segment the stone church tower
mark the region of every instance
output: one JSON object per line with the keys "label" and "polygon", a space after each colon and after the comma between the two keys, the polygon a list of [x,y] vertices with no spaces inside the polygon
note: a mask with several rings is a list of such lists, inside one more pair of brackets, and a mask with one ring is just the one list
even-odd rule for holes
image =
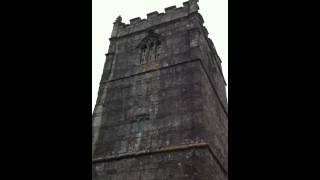
{"label": "stone church tower", "polygon": [[152,12],[147,15],[147,19],[135,18],[130,20],[130,24],[124,24],[119,16],[114,24],[99,90],[98,97],[93,115],[92,158],[92,180],[228,180],[228,115],[225,82],[221,68],[221,62],[213,43],[208,37],[208,31],[203,25],[203,18],[198,12],[198,0],[190,0],[183,3],[182,7],[177,8],[173,6],[166,8],[164,13]]}

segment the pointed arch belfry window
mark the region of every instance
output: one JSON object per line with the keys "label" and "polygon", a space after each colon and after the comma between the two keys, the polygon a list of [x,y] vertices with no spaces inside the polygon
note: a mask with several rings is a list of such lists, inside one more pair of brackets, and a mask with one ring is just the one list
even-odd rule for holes
{"label": "pointed arch belfry window", "polygon": [[138,47],[140,51],[140,64],[144,64],[149,62],[152,61],[158,60],[161,54],[162,39],[161,35],[154,33],[155,32],[151,30],[145,38],[139,43]]}

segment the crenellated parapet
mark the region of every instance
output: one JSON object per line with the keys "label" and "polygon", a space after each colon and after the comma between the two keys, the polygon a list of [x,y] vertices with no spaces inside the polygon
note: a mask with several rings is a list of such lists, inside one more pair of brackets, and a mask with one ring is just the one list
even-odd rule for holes
{"label": "crenellated parapet", "polygon": [[160,24],[184,17],[196,12],[199,10],[198,1],[199,0],[190,0],[185,2],[184,2],[182,7],[171,6],[164,9],[164,13],[160,13],[157,11],[152,12],[147,14],[147,18],[142,19],[141,17],[137,17],[129,20],[129,24],[123,23],[121,17],[117,19],[114,25],[112,34],[111,39],[119,38],[120,37],[139,31],[150,28],[151,27]]}
{"label": "crenellated parapet", "polygon": [[[197,13],[199,9],[198,2],[200,0],[189,0],[184,2],[182,7],[171,6],[164,8],[164,12],[160,13],[158,11],[154,11],[147,14],[147,18],[137,17],[129,20],[129,24],[123,23],[121,16],[118,16],[115,22],[110,40],[119,38],[130,34],[148,29],[161,24],[185,17],[191,14]],[[203,32],[208,41],[209,46],[210,46],[214,52],[215,48],[211,40],[208,36],[208,31],[205,26],[202,26]],[[203,25],[204,21],[201,15],[199,13],[199,25]]]}

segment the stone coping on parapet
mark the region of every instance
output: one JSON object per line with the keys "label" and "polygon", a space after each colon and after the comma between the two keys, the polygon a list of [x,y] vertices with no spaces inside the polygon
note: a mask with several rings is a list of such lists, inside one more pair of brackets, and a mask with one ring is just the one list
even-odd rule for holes
{"label": "stone coping on parapet", "polygon": [[164,9],[166,11],[163,13],[159,13],[156,11],[147,14],[147,19],[142,19],[138,17],[131,19],[129,24],[126,24],[120,21],[116,21],[114,24],[114,30],[116,31],[111,38],[115,38],[123,36],[138,31],[144,30],[152,26],[153,26],[167,22],[187,16],[192,13],[196,12],[199,10],[198,1],[200,0],[189,0],[186,2],[184,2],[182,7],[171,6]]}

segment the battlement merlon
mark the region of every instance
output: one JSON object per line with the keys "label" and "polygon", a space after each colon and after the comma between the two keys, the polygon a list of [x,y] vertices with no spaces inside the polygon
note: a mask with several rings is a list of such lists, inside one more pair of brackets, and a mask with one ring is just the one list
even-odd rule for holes
{"label": "battlement merlon", "polygon": [[147,19],[143,19],[139,17],[138,17],[131,19],[129,24],[124,24],[126,23],[121,22],[122,19],[120,15],[115,22],[113,28],[111,39],[120,37],[134,32],[143,30],[155,25],[161,24],[167,22],[187,16],[190,14],[197,12],[199,10],[198,1],[200,0],[189,0],[185,2],[184,2],[182,7],[177,8],[176,6],[171,6],[164,9],[165,13],[159,13],[156,11],[147,14]]}
{"label": "battlement merlon", "polygon": [[131,19],[130,20],[130,24],[134,25],[135,24],[139,23],[141,20],[141,18],[139,17]]}
{"label": "battlement merlon", "polygon": [[157,16],[158,15],[159,15],[158,11],[155,11],[147,14],[147,19],[152,19],[152,18]]}

